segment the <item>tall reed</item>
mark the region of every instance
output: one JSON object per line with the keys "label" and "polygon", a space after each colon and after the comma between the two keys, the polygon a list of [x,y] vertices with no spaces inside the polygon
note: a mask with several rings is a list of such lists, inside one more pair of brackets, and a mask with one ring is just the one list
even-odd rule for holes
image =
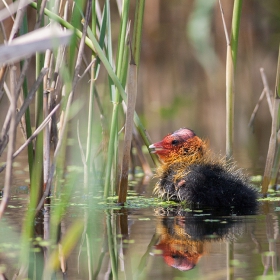
{"label": "tall reed", "polygon": [[234,101],[235,89],[234,84],[237,60],[238,42],[240,23],[242,7],[242,0],[235,0],[233,10],[231,32],[231,37],[227,36],[226,26],[225,28],[227,44],[226,74],[226,156],[227,160],[231,159],[233,155],[234,125]]}

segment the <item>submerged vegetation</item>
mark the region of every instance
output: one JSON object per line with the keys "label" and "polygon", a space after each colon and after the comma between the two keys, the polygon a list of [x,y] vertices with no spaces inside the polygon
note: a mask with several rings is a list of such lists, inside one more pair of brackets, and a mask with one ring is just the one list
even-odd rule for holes
{"label": "submerged vegetation", "polygon": [[[1,174],[5,174],[0,210],[1,224],[5,226],[5,214],[10,205],[14,161],[26,149],[28,156],[27,162],[29,173],[29,199],[26,205],[20,239],[19,265],[16,279],[50,279],[59,268],[65,273],[65,261],[80,241],[79,256],[84,248],[82,259],[87,258],[89,280],[97,277],[104,256],[103,251],[97,258],[93,253],[104,250],[109,252],[111,262],[109,272],[113,279],[118,279],[118,268],[116,234],[120,232],[124,245],[128,240],[128,210],[149,207],[173,207],[174,203],[151,198],[144,198],[129,190],[129,176],[137,177],[137,165],[141,165],[144,180],[152,175],[150,164],[158,165],[158,158],[153,154],[147,154],[147,148],[151,142],[142,120],[135,110],[138,77],[140,62],[142,30],[145,6],[145,0],[137,0],[134,7],[130,0],[116,1],[119,26],[112,26],[111,1],[86,0],[72,1],[17,1],[6,6],[0,14],[2,41],[7,43],[0,46],[0,103],[5,110],[1,121],[0,144],[0,154],[4,160],[0,167]],[[231,40],[225,23],[227,51],[227,139],[227,158],[232,157],[233,127],[233,96],[235,68],[237,57],[238,34],[242,5],[242,0],[234,0]],[[279,121],[278,86],[280,77],[278,64],[275,99],[272,103],[273,120],[269,152],[262,192],[266,195],[269,183],[275,185],[279,167],[280,152],[278,139]],[[66,213],[73,206],[77,207],[73,215],[65,228]],[[111,211],[117,211],[119,231],[113,226]],[[102,235],[105,225],[107,242],[103,247],[96,237]],[[34,227],[39,219],[44,220],[40,229]],[[118,40],[113,39],[112,32],[118,29]],[[145,255],[137,273],[145,266]],[[0,278],[5,274],[0,268]],[[182,211],[190,211],[186,206]],[[269,92],[265,84],[264,91]]]}

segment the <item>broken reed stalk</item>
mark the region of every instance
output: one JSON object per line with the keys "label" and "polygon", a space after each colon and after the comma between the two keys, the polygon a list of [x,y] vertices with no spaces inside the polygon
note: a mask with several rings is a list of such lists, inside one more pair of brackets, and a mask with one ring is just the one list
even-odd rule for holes
{"label": "broken reed stalk", "polygon": [[[268,189],[270,183],[274,184],[276,181],[276,177],[278,172],[278,168],[280,160],[280,157],[278,157],[278,151],[280,147],[279,145],[277,146],[277,136],[279,129],[280,122],[279,121],[280,98],[280,45],[279,48],[277,68],[276,81],[273,108],[273,113],[271,129],[271,133],[268,150],[267,157],[264,174],[263,178],[261,194],[266,197]],[[273,168],[276,170],[273,172]],[[277,147],[277,151],[276,150]]]}
{"label": "broken reed stalk", "polygon": [[265,89],[263,89],[263,90],[256,105],[255,106],[255,107],[251,115],[248,125],[248,127],[253,127],[253,123],[258,110],[261,102],[263,99],[266,93]]}
{"label": "broken reed stalk", "polygon": [[137,92],[137,66],[135,63],[132,53],[131,54],[131,59],[130,61],[128,77],[127,92],[128,97],[126,114],[125,131],[124,141],[123,148],[124,146],[123,152],[123,156],[118,194],[118,203],[122,204],[126,202],[127,191],[128,187],[128,176],[130,157],[131,144],[132,140],[133,130],[134,124],[133,120],[135,108]]}
{"label": "broken reed stalk", "polygon": [[251,127],[253,126],[253,123],[257,112],[259,108],[261,102],[265,95],[267,100],[271,117],[272,119],[273,111],[273,105],[271,99],[270,89],[268,84],[266,76],[263,68],[260,68],[261,77],[263,82],[264,88],[254,109],[251,115],[250,122],[249,120],[248,126]]}
{"label": "broken reed stalk", "polygon": [[16,81],[16,67],[12,65],[10,72],[10,79],[11,93],[9,97],[10,101],[11,120],[9,132],[9,142],[7,156],[7,167],[5,177],[4,193],[3,196],[0,206],[0,218],[2,218],[4,212],[8,204],[8,200],[10,195],[10,189],[12,182],[12,172],[13,154],[15,146],[16,134],[16,107],[17,101],[15,89]]}

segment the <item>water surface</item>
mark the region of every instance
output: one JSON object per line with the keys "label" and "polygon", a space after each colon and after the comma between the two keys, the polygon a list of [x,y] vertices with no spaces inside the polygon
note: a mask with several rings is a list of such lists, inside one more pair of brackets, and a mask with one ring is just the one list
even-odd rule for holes
{"label": "water surface", "polygon": [[[185,207],[175,207],[171,205],[167,207],[149,205],[153,200],[147,200],[147,206],[143,206],[145,199],[136,197],[130,200],[128,207],[122,208],[113,204],[109,208],[99,199],[88,197],[80,197],[80,203],[73,203],[69,208],[67,214],[61,223],[60,234],[63,236],[75,218],[84,220],[84,231],[77,244],[67,260],[63,260],[59,269],[56,274],[56,279],[185,279],[279,279],[280,275],[278,271],[279,263],[279,214],[280,206],[278,201],[270,202],[262,202],[259,211],[256,215],[242,216],[230,215],[232,216],[218,215],[212,211],[200,210],[191,211]],[[21,226],[28,203],[28,195],[25,188],[21,187],[14,192],[9,206],[0,226],[0,270],[5,272],[6,279],[12,279],[19,271],[21,267],[19,261]],[[41,217],[36,220],[34,240],[38,240],[34,253],[34,268],[44,259],[48,245],[41,242],[48,237],[48,208]],[[139,206],[134,201],[143,200]],[[64,275],[61,270],[65,271]]]}

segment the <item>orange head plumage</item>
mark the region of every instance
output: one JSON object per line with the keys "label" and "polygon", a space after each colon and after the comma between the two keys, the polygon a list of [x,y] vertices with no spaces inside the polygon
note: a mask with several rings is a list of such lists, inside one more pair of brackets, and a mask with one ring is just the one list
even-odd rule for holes
{"label": "orange head plumage", "polygon": [[206,151],[206,143],[199,138],[192,130],[186,128],[182,128],[169,135],[165,136],[162,141],[155,143],[149,146],[152,153],[156,153],[159,157],[164,163],[172,163],[176,162],[185,161],[189,163],[194,163],[201,160],[204,155]]}

